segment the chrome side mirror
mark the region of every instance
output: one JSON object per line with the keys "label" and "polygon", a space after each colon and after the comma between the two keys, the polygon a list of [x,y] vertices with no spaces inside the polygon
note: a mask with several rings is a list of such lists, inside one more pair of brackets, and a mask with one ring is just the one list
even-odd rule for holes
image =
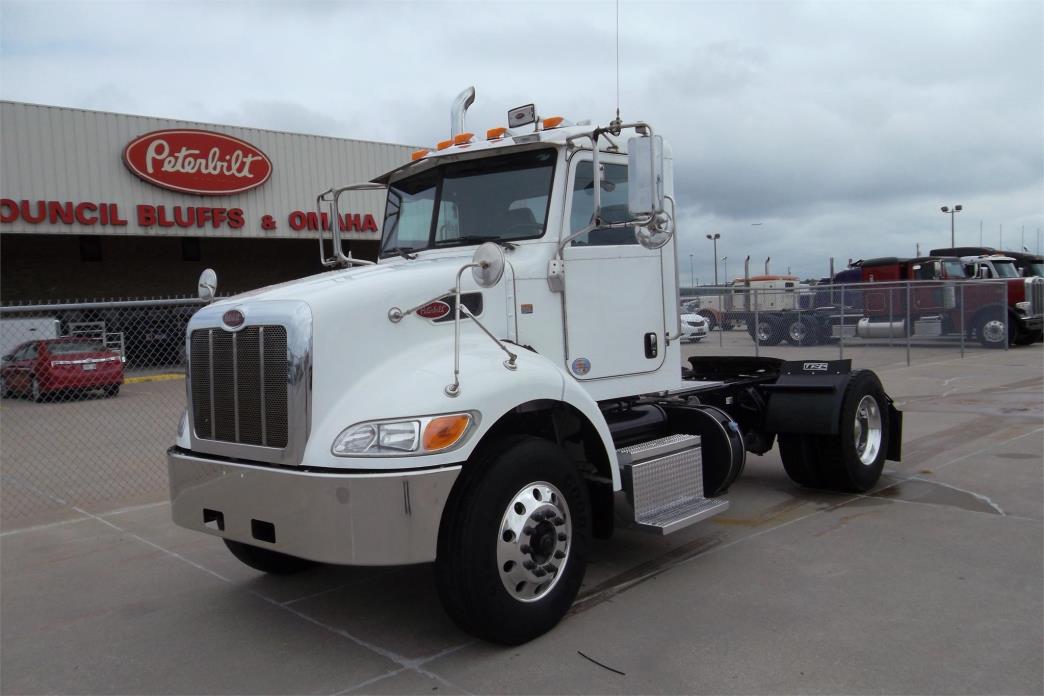
{"label": "chrome side mirror", "polygon": [[493,242],[485,242],[476,249],[472,261],[472,273],[476,284],[483,288],[490,288],[498,284],[503,276],[506,262],[503,250],[499,245]]}
{"label": "chrome side mirror", "polygon": [[216,295],[217,287],[217,274],[213,269],[207,268],[201,274],[198,281],[197,290],[199,298],[208,303],[212,301]]}
{"label": "chrome side mirror", "polygon": [[639,218],[657,215],[664,212],[663,144],[661,136],[632,137],[628,141],[628,209],[632,218]]}

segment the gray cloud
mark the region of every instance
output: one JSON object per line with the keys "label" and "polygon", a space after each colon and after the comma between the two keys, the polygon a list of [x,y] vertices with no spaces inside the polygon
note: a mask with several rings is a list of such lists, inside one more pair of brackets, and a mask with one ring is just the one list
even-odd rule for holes
{"label": "gray cloud", "polygon": [[[911,253],[949,240],[949,218],[937,212],[940,205],[961,202],[967,210],[957,221],[964,241],[977,242],[979,220],[996,241],[999,224],[1016,233],[1025,224],[1029,241],[1044,224],[1044,63],[1041,53],[1044,6],[1037,2],[858,2],[620,2],[620,103],[624,117],[648,120],[671,142],[675,159],[682,269],[691,255],[701,280],[713,273],[706,231],[722,231],[720,250],[733,274],[743,256],[773,256],[775,269],[822,276],[828,259]],[[508,107],[535,101],[542,113],[607,122],[616,108],[614,9],[612,0],[573,3],[431,2],[100,3],[89,0],[67,3],[0,3],[0,96],[9,99],[425,145],[446,137],[449,101],[461,88],[474,83],[480,95],[468,118],[472,131],[503,124]]]}

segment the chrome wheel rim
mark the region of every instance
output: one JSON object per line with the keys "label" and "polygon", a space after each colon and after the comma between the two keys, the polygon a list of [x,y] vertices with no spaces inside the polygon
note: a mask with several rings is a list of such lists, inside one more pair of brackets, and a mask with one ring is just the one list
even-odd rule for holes
{"label": "chrome wheel rim", "polygon": [[1006,327],[1003,321],[994,319],[985,322],[982,329],[985,340],[990,343],[999,343],[1006,339]]}
{"label": "chrome wheel rim", "polygon": [[572,536],[572,525],[567,502],[559,489],[548,482],[540,481],[528,484],[518,491],[508,503],[497,532],[497,559],[500,578],[509,595],[518,601],[531,602],[544,598],[554,587],[562,576],[569,559]]}
{"label": "chrome wheel rim", "polygon": [[797,320],[790,325],[789,332],[791,339],[796,342],[799,342],[805,339],[807,332],[804,323]]}
{"label": "chrome wheel rim", "polygon": [[873,464],[877,458],[880,451],[883,436],[881,411],[876,400],[872,395],[866,395],[860,401],[856,410],[854,422],[854,439],[857,455],[863,465],[869,466]]}
{"label": "chrome wheel rim", "polygon": [[767,322],[759,322],[757,329],[757,334],[758,340],[763,342],[769,340],[771,333],[771,325]]}

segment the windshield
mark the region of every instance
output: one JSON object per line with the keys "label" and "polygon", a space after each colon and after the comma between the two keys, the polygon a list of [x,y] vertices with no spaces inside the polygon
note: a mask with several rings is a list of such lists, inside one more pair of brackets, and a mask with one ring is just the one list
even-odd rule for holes
{"label": "windshield", "polygon": [[997,277],[1002,278],[1018,278],[1020,275],[1013,262],[1009,261],[994,261],[993,264]]}
{"label": "windshield", "polygon": [[1044,277],[1044,262],[1033,262],[1026,265],[1025,272],[1026,276],[1031,277]]}
{"label": "windshield", "polygon": [[381,257],[426,249],[477,244],[487,240],[508,241],[537,238],[544,235],[556,157],[554,150],[543,149],[469,161],[449,163],[390,184],[385,218]]}
{"label": "windshield", "polygon": [[963,278],[967,277],[964,266],[959,260],[954,260],[950,261],[944,261],[942,262],[944,273],[943,277],[952,279]]}

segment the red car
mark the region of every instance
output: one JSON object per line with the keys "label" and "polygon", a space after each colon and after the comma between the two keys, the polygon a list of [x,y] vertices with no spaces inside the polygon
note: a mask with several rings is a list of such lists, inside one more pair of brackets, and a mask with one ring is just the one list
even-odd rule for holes
{"label": "red car", "polygon": [[11,394],[27,395],[37,402],[51,400],[60,394],[76,391],[102,390],[109,396],[117,396],[124,378],[121,355],[96,341],[77,337],[76,336],[23,343],[10,354],[3,356],[0,371],[0,392],[4,396]]}

